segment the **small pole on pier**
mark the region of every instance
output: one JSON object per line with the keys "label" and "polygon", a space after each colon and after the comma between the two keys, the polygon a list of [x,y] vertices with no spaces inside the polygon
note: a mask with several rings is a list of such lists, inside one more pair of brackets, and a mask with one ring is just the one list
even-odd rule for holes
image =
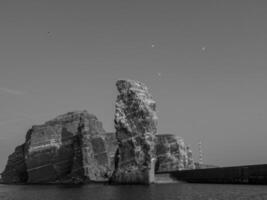
{"label": "small pole on pier", "polygon": [[203,154],[202,147],[202,143],[200,140],[198,144],[199,150],[199,165],[202,165],[203,163]]}

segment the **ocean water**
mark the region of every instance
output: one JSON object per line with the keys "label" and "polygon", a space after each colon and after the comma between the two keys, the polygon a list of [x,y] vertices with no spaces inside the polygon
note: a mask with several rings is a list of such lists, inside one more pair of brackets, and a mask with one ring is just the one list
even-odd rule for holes
{"label": "ocean water", "polygon": [[129,185],[127,186],[94,184],[90,185],[76,186],[42,185],[0,185],[0,199],[3,200],[253,200],[260,200],[267,199],[267,186],[239,185],[202,184],[196,184],[177,183],[173,184],[158,184],[147,186],[139,186]]}

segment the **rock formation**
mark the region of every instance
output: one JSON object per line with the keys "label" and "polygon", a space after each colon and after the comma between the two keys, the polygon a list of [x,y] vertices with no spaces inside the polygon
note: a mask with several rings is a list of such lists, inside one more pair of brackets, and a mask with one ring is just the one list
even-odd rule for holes
{"label": "rock formation", "polygon": [[115,168],[115,156],[118,146],[117,137],[116,139],[116,134],[114,132],[104,133],[105,138],[106,150],[107,151],[110,162],[110,167],[112,171],[113,172]]}
{"label": "rock formation", "polygon": [[179,137],[171,134],[164,134],[160,135],[157,135],[156,138],[157,140],[156,145],[156,149],[157,159],[156,166],[155,168],[156,172],[163,172],[179,170],[188,169],[194,169],[194,164],[192,156],[192,152],[189,146],[186,146],[182,138]]}
{"label": "rock formation", "polygon": [[188,160],[187,165],[185,168],[186,169],[195,169],[196,168],[195,165],[193,158],[193,154],[191,149],[190,146],[187,146],[186,148],[187,156]]}
{"label": "rock formation", "polygon": [[3,182],[48,183],[82,183],[92,181],[101,181],[108,180],[112,173],[114,166],[113,159],[109,157],[109,150],[115,141],[108,135],[106,135],[101,123],[95,116],[90,114],[85,111],[72,112],[59,116],[53,120],[49,121],[42,125],[34,126],[27,132],[25,144],[17,147],[14,153],[10,156],[5,170],[3,173]]}
{"label": "rock formation", "polygon": [[15,148],[15,150],[8,158],[7,164],[3,173],[2,174],[2,181],[6,183],[19,183],[26,182],[28,177],[27,176],[26,165],[25,160],[25,156],[24,154],[25,150],[25,146],[24,144]]}
{"label": "rock formation", "polygon": [[27,132],[25,143],[17,147],[14,152],[9,156],[8,161],[2,176],[3,183],[81,183],[105,181],[110,181],[117,184],[123,183],[130,184],[148,184],[153,182],[155,172],[189,169],[195,169],[191,148],[186,146],[183,140],[176,136],[170,134],[162,135],[156,135],[157,129],[157,125],[156,104],[149,92],[147,87],[142,83],[131,80],[119,80],[116,84],[119,93],[117,97],[115,108],[115,125],[116,133],[106,133],[102,126],[102,124],[94,115],[90,114],[86,111],[69,112],[41,125],[34,126]]}
{"label": "rock formation", "polygon": [[112,180],[113,183],[118,183],[135,184],[133,183],[148,184],[153,182],[154,174],[155,146],[155,135],[157,131],[156,127],[157,125],[156,104],[151,95],[149,94],[148,89],[143,83],[131,80],[119,80],[116,84],[119,94],[117,97],[115,108],[115,123],[116,135],[118,142],[118,150],[115,157],[115,172],[113,173]]}

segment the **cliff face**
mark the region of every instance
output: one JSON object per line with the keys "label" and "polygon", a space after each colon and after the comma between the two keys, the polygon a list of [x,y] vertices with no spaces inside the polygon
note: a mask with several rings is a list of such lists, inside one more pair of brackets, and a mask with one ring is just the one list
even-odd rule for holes
{"label": "cliff face", "polygon": [[191,149],[190,146],[187,146],[186,151],[188,160],[187,167],[184,168],[187,169],[195,169],[196,168],[195,163],[193,159],[193,154]]}
{"label": "cliff face", "polygon": [[136,183],[147,184],[153,182],[154,168],[153,160],[155,160],[155,138],[157,121],[156,110],[156,104],[151,95],[149,94],[148,89],[145,85],[139,82],[130,80],[119,80],[116,85],[119,92],[116,103],[115,114],[115,123],[116,135],[118,142],[118,150],[115,157],[115,171],[112,177],[112,182],[117,183]]}
{"label": "cliff face", "polygon": [[186,146],[182,138],[179,137],[171,134],[163,134],[161,135],[157,135],[156,137],[157,141],[156,144],[156,148],[157,160],[155,170],[157,172],[171,171],[187,169],[194,169],[194,164],[192,156],[192,151],[191,151],[189,146]]}
{"label": "cliff face", "polygon": [[[10,157],[6,168],[3,174],[3,182],[54,183],[58,182],[71,183],[81,183],[89,181],[102,181],[106,180],[111,176],[114,166],[107,150],[112,145],[114,141],[107,137],[100,121],[95,116],[90,114],[85,111],[80,112],[72,112],[59,116],[53,120],[49,121],[42,125],[34,126],[27,132],[25,144],[17,148],[15,152]],[[12,167],[16,169],[11,172]],[[22,164],[17,165],[18,162]]]}
{"label": "cliff face", "polygon": [[112,172],[115,170],[115,158],[116,152],[118,148],[118,142],[116,136],[116,134],[111,132],[107,133],[105,133],[105,138],[106,150],[108,154],[110,164],[109,162],[109,165]]}
{"label": "cliff face", "polygon": [[28,177],[27,176],[25,159],[24,158],[24,150],[25,146],[24,144],[17,147],[16,148],[14,152],[8,158],[7,164],[3,173],[2,174],[2,181],[6,183],[17,183],[26,182]]}

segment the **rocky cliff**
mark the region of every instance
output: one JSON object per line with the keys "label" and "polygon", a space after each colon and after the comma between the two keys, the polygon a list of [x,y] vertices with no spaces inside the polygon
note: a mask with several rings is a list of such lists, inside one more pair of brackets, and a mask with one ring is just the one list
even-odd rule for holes
{"label": "rocky cliff", "polygon": [[115,120],[116,137],[118,141],[118,150],[115,157],[115,172],[113,173],[112,180],[113,183],[121,183],[132,184],[136,183],[147,184],[153,182],[155,153],[155,135],[157,131],[156,127],[157,125],[156,104],[149,92],[147,87],[144,84],[137,81],[129,80],[119,80],[116,84],[119,94],[117,97],[115,108]]}
{"label": "rocky cliff", "polygon": [[4,171],[2,174],[2,181],[6,183],[19,183],[26,182],[28,177],[27,175],[25,159],[25,155],[24,154],[25,150],[25,146],[24,144],[15,148],[15,150],[8,158],[8,160]]}
{"label": "rocky cliff", "polygon": [[184,141],[180,138],[170,134],[160,135],[156,135],[157,129],[157,125],[156,104],[145,85],[137,81],[129,80],[119,80],[116,84],[119,93],[115,105],[115,125],[116,133],[106,133],[97,117],[85,111],[70,112],[59,116],[41,125],[34,126],[27,132],[25,143],[17,147],[14,152],[9,156],[7,164],[2,176],[3,182],[8,183],[83,183],[95,181],[110,181],[114,183],[141,184],[148,184],[153,182],[155,172],[189,169],[195,169],[191,148],[185,145]]}
{"label": "rocky cliff", "polygon": [[112,171],[113,172],[115,168],[115,155],[118,148],[118,143],[117,141],[116,134],[112,132],[111,132],[103,134],[105,135],[105,137],[106,151],[107,151],[110,162],[110,165],[109,165]]}
{"label": "rocky cliff", "polygon": [[187,146],[186,149],[187,157],[188,159],[187,166],[185,166],[185,169],[195,169],[196,168],[195,163],[193,157],[192,148],[191,150],[190,146]]}
{"label": "rocky cliff", "polygon": [[9,156],[8,162],[6,168],[3,173],[3,181],[13,183],[17,182],[38,183],[81,183],[89,181],[105,181],[111,176],[114,166],[113,158],[109,157],[111,147],[114,143],[114,139],[110,135],[106,135],[101,122],[94,116],[85,111],[77,111],[58,116],[58,117],[42,125],[34,126],[27,132],[25,144],[17,147],[14,153]]}
{"label": "rocky cliff", "polygon": [[186,146],[182,138],[179,137],[171,134],[164,134],[160,135],[156,135],[156,148],[157,160],[155,170],[157,172],[171,171],[187,169],[194,169],[194,164],[192,156],[192,152],[189,146]]}

